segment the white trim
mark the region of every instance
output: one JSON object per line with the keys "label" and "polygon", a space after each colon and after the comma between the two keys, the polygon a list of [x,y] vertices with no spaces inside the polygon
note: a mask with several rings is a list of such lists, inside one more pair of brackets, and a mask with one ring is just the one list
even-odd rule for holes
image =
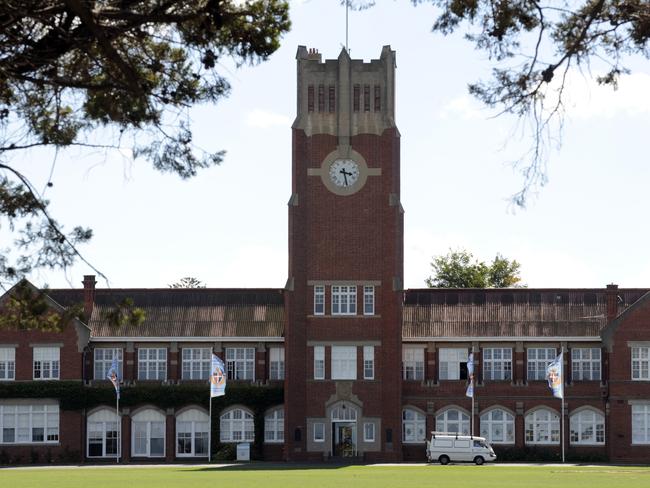
{"label": "white trim", "polygon": [[205,337],[186,336],[154,337],[144,337],[130,336],[128,337],[91,337],[89,343],[100,342],[118,342],[122,343],[143,342],[199,342],[214,343],[215,341],[222,342],[285,342],[284,337],[229,337],[215,336]]}
{"label": "white trim", "polygon": [[596,342],[599,344],[603,344],[600,336],[587,336],[581,337],[565,336],[544,337],[534,336],[468,336],[448,337],[425,336],[416,338],[402,338],[402,342],[466,342],[470,341],[475,342],[484,342],[488,341],[501,343],[510,342],[522,342],[533,341],[537,343],[574,341],[572,342]]}

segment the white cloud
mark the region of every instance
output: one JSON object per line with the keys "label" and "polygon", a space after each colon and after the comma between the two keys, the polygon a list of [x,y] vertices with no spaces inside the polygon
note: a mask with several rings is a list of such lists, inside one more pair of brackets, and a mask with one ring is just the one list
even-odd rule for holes
{"label": "white cloud", "polygon": [[488,115],[485,108],[476,100],[467,95],[463,95],[451,99],[448,103],[444,105],[439,114],[441,119],[453,119],[470,120],[485,119]]}
{"label": "white cloud", "polygon": [[572,117],[583,119],[599,117],[610,118],[617,115],[633,115],[650,114],[650,74],[640,73],[620,76],[618,89],[614,90],[611,86],[602,86],[597,84],[596,77],[601,73],[594,73],[589,78],[577,72],[573,72],[567,82],[567,114]]}
{"label": "white cloud", "polygon": [[291,125],[291,118],[287,115],[259,110],[254,110],[248,113],[246,119],[246,124],[251,127],[264,129],[274,127],[281,127],[285,128]]}
{"label": "white cloud", "polygon": [[[587,119],[599,117],[609,118],[619,115],[631,116],[636,115],[650,114],[650,74],[640,73],[620,76],[618,89],[597,84],[596,78],[604,73],[595,72],[588,74],[583,74],[576,70],[567,73],[563,94],[566,114],[572,118],[581,119]],[[478,101],[469,95],[462,95],[451,99],[448,103],[444,105],[439,114],[441,119],[452,119],[469,120],[486,119],[494,114]],[[560,87],[561,77],[557,76],[547,92],[546,107],[552,107],[556,90]]]}

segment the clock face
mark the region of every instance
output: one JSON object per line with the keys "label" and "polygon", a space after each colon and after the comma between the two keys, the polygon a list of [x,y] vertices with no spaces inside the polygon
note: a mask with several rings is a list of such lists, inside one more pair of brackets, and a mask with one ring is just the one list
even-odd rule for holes
{"label": "clock face", "polygon": [[359,177],[359,167],[358,163],[350,159],[336,159],[331,165],[329,169],[329,177],[334,185],[341,188],[345,188],[353,186],[357,181]]}

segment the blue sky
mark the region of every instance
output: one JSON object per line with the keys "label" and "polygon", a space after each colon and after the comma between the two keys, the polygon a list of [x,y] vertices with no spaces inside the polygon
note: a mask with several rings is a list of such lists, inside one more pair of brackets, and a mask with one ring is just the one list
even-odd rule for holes
{"label": "blue sky", "polygon": [[[405,209],[405,286],[423,288],[432,256],[462,246],[483,260],[491,260],[497,252],[521,262],[523,281],[532,287],[600,287],[613,282],[625,287],[650,287],[650,261],[645,257],[650,235],[644,216],[650,205],[648,151],[650,112],[650,63],[633,59],[633,73],[622,80],[618,91],[597,87],[586,73],[571,73],[570,96],[561,149],[550,153],[549,182],[524,210],[512,212],[507,198],[518,190],[522,181],[509,164],[527,147],[513,119],[495,117],[467,94],[466,85],[488,74],[492,64],[458,33],[446,38],[430,32],[436,13],[428,4],[415,7],[407,0],[382,2],[368,11],[350,13],[350,46],[352,58],[377,59],[384,44],[397,51],[397,124],[402,136],[402,202]],[[317,47],[325,58],[337,58],[345,39],[345,11],[335,0],[292,2],[293,27],[269,62],[253,67],[222,66],[232,85],[232,95],[215,106],[196,107],[191,113],[197,143],[208,150],[227,150],[225,162],[188,181],[155,172],[146,161],[131,161],[128,154],[91,154],[75,150],[60,155],[54,169],[54,187],[47,192],[54,215],[66,226],[87,225],[96,231],[92,242],[81,249],[86,259],[109,277],[111,287],[164,287],[184,276],[195,276],[211,287],[283,287],[287,277],[287,202],[290,196],[291,124],[295,116],[296,46]],[[13,161],[42,188],[52,167],[52,153],[34,151]],[[36,284],[56,287],[79,286],[83,275],[94,273],[82,263],[64,273],[38,271],[29,276]]]}

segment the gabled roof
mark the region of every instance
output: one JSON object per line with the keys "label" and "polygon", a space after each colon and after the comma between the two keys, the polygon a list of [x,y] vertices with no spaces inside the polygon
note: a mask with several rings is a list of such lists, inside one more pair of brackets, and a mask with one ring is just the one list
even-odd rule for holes
{"label": "gabled roof", "polygon": [[[218,289],[198,288],[192,289],[180,288],[174,289],[97,289],[95,295],[95,305],[89,321],[93,339],[122,338],[138,337],[143,338],[209,338],[216,341],[222,338],[239,338],[243,339],[264,338],[281,338],[284,334],[284,300],[283,291],[279,289]],[[138,327],[127,325],[121,327],[110,323],[106,314],[125,298],[133,300],[134,306],[143,309],[145,313],[145,321]]]}
{"label": "gabled roof", "polygon": [[[403,320],[403,340],[430,340],[461,337],[474,338],[507,338],[530,337],[549,338],[553,337],[582,338],[598,338],[602,330],[607,324],[606,290],[601,288],[595,289],[442,289],[407,289],[404,297]],[[646,293],[647,289],[618,289],[619,314]]]}
{"label": "gabled roof", "polygon": [[650,291],[648,291],[634,303],[623,311],[620,315],[602,330],[602,335],[603,343],[610,348],[613,344],[613,337],[617,329],[620,325],[623,322],[636,310],[646,304],[650,303]]}

